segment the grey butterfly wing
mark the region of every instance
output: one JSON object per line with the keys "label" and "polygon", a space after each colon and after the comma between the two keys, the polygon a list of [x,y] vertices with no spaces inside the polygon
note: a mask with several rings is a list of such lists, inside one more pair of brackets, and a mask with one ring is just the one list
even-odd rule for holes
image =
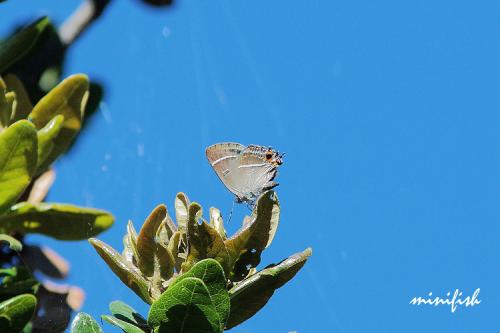
{"label": "grey butterfly wing", "polygon": [[228,189],[230,191],[237,196],[239,200],[243,201],[245,197],[244,194],[240,189],[238,177],[238,165],[241,154],[246,147],[237,143],[220,143],[211,146],[206,149],[206,155],[209,162],[219,178]]}
{"label": "grey butterfly wing", "polygon": [[238,163],[237,171],[235,172],[238,180],[238,190],[243,193],[247,202],[252,203],[265,191],[279,185],[273,181],[277,173],[277,167],[265,160],[265,148],[258,146],[248,146],[241,154]]}

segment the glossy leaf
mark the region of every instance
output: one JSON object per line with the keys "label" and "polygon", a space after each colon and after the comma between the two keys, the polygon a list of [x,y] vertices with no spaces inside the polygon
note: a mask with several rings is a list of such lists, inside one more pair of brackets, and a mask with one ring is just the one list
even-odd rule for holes
{"label": "glossy leaf", "polygon": [[201,333],[221,333],[219,317],[216,309],[212,302],[209,292],[203,281],[197,278],[188,277],[171,286],[162,294],[160,298],[151,305],[148,317],[148,324],[156,330],[155,332],[166,333],[190,333],[194,332]]}
{"label": "glossy leaf", "polygon": [[149,286],[147,281],[141,274],[139,269],[128,262],[115,250],[110,246],[103,242],[97,239],[92,238],[88,240],[97,252],[110,268],[120,279],[124,284],[132,290],[147,303],[151,304],[152,300],[149,293]]}
{"label": "glossy leaf", "polygon": [[38,142],[38,149],[37,170],[37,174],[38,174],[47,169],[53,161],[51,159],[52,154],[57,144],[58,137],[63,127],[64,123],[64,115],[57,115],[50,121],[41,129],[37,132]]}
{"label": "glossy leaf", "polygon": [[71,333],[104,333],[100,327],[96,321],[88,314],[80,311],[74,319],[71,325]]}
{"label": "glossy leaf", "polygon": [[83,116],[83,112],[88,93],[89,82],[87,76],[83,74],[76,74],[68,77],[62,81],[40,100],[34,107],[29,116],[30,119],[35,125],[39,129],[43,128],[51,119],[58,115],[63,115],[65,118],[65,127],[77,131],[81,128],[81,120]]}
{"label": "glossy leaf", "polygon": [[97,235],[110,227],[114,221],[114,217],[109,213],[105,211],[96,209],[80,207],[66,204],[45,203],[34,204],[23,202],[14,206],[2,216],[0,216],[0,231],[7,233],[17,232],[22,234],[33,233],[43,234],[61,240],[82,240]]}
{"label": "glossy leaf", "polygon": [[22,194],[30,182],[36,167],[37,159],[37,140],[36,131],[33,125],[27,120],[23,120],[13,124],[0,133],[0,214],[4,212],[12,206]]}
{"label": "glossy leaf", "polygon": [[231,301],[231,312],[225,328],[229,329],[239,324],[253,316],[257,312],[266,304],[273,294],[275,290],[279,288],[295,276],[295,275],[303,266],[308,258],[312,254],[312,250],[309,248],[304,251],[296,254],[276,265],[267,268],[253,275],[239,283],[229,290]]}
{"label": "glossy leaf", "polygon": [[225,272],[228,273],[228,269],[229,255],[224,242],[218,232],[204,221],[200,224],[198,224],[198,220],[201,216],[202,211],[200,206],[196,203],[191,203],[189,207],[187,230],[188,256],[186,260],[182,265],[182,269],[184,272],[188,270],[197,262],[203,259],[212,258],[218,261],[224,268]]}
{"label": "glossy leaf", "polygon": [[257,204],[251,216],[245,220],[242,227],[229,239],[225,241],[232,263],[234,263],[233,274],[230,278],[234,281],[240,281],[248,275],[249,269],[257,266],[260,262],[260,256],[263,250],[270,245],[274,237],[279,222],[280,210],[278,198],[274,191],[268,191],[259,197]]}
{"label": "glossy leaf", "polygon": [[77,74],[69,77],[64,80],[55,87],[36,104],[28,117],[35,125],[37,129],[41,129],[47,125],[55,116],[60,115],[64,116],[64,121],[58,136],[54,140],[54,147],[44,163],[44,164],[49,165],[63,152],[68,148],[72,140],[81,128],[84,110],[88,98],[89,82],[87,76],[82,74]]}
{"label": "glossy leaf", "polygon": [[5,242],[6,242],[9,244],[9,248],[13,250],[13,251],[20,252],[22,249],[23,248],[22,243],[13,237],[5,234],[0,234],[0,243]]}
{"label": "glossy leaf", "polygon": [[120,328],[127,333],[137,333],[150,332],[150,330],[146,320],[138,313],[132,308],[128,305],[120,301],[112,301],[109,307],[113,315],[103,315],[102,319],[111,324]]}
{"label": "glossy leaf", "polygon": [[0,332],[20,332],[30,320],[34,314],[37,302],[36,297],[30,294],[22,294],[9,299],[0,303]]}
{"label": "glossy leaf", "polygon": [[33,106],[30,100],[29,96],[22,83],[17,76],[11,74],[7,74],[4,78],[5,83],[7,87],[7,90],[15,93],[17,104],[14,114],[12,116],[11,121],[16,121],[26,119],[33,108]]}
{"label": "glossy leaf", "polygon": [[113,316],[117,318],[131,323],[138,327],[149,328],[146,319],[141,316],[137,311],[125,303],[120,301],[114,301],[110,303],[109,308]]}
{"label": "glossy leaf", "polygon": [[227,286],[227,281],[222,267],[219,262],[213,259],[205,259],[195,264],[188,272],[187,272],[178,277],[173,284],[174,285],[186,278],[191,277],[198,278],[203,281],[208,290],[210,296],[219,316],[220,327],[222,331],[230,313],[230,301],[229,294],[226,288]]}
{"label": "glossy leaf", "polygon": [[128,333],[138,333],[151,332],[148,330],[144,330],[137,326],[126,321],[117,318],[117,317],[106,315],[102,315],[101,318],[105,321],[112,325],[119,327],[123,332]]}
{"label": "glossy leaf", "polygon": [[42,32],[49,26],[50,22],[48,18],[45,17],[40,19],[23,29],[13,35],[6,40],[0,43],[0,73],[2,73],[9,67],[22,57],[34,46]]}

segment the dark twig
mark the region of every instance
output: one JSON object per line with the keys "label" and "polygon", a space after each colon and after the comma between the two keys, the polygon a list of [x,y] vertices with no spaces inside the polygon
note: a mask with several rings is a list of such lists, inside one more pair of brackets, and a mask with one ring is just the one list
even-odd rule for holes
{"label": "dark twig", "polygon": [[65,22],[63,23],[59,29],[59,34],[62,42],[66,45],[71,45],[85,30],[90,24],[100,16],[107,5],[109,4],[110,0],[85,0]]}

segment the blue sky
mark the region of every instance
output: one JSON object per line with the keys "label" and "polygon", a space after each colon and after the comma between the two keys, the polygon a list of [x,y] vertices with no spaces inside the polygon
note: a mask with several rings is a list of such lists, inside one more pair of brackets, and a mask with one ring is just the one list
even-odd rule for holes
{"label": "blue sky", "polygon": [[[314,253],[307,265],[290,284],[279,290],[262,312],[231,332],[490,332],[500,328],[500,209],[500,93],[500,3],[494,0],[475,3],[468,1],[261,1],[223,0],[198,1],[180,0],[171,10],[157,11],[130,0],[113,2],[105,13],[70,50],[66,74],[82,72],[106,86],[104,103],[72,151],[55,165],[58,177],[49,199],[103,208],[112,211],[118,220],[112,229],[99,237],[119,249],[128,218],[138,225],[157,204],[166,203],[172,211],[175,193],[182,190],[205,207],[216,206],[228,215],[233,196],[221,184],[205,160],[204,149],[211,144],[224,141],[270,145],[288,154],[278,176],[282,216],[277,236],[261,262],[265,265],[312,246]],[[48,242],[73,263],[69,281],[88,290],[84,310],[96,316],[107,312],[107,304],[116,299],[124,300],[145,314],[148,308],[113,275],[86,242],[64,243],[31,236],[32,242]],[[58,24],[78,5],[78,1],[11,0],[1,5],[1,31],[4,35],[12,23],[47,14]],[[417,307],[409,305],[411,298],[432,292],[441,296],[458,288],[468,295],[480,287],[482,304],[451,313],[448,307]],[[247,210],[243,205],[237,208],[228,228],[235,230]]]}

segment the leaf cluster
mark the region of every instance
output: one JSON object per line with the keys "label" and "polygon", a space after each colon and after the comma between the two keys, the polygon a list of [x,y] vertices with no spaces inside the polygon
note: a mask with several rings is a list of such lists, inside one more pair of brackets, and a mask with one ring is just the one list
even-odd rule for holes
{"label": "leaf cluster", "polygon": [[[98,234],[113,224],[113,217],[105,211],[57,203],[42,203],[35,199],[43,191],[46,195],[47,188],[36,187],[34,183],[67,148],[81,127],[82,113],[88,93],[88,80],[85,75],[79,74],[71,76],[64,80],[47,94],[33,108],[19,109],[20,105],[29,106],[29,100],[23,100],[24,93],[22,84],[13,76],[7,75],[5,81],[0,78],[0,156],[0,232],[7,234],[41,233],[62,240],[81,240]],[[27,200],[19,202],[25,196]]]}
{"label": "leaf cluster", "polygon": [[[40,98],[33,99],[33,89],[27,88],[24,83],[33,84],[29,79],[23,81],[15,74],[29,67],[26,62],[37,48],[40,40],[55,32],[48,18],[42,18],[15,33],[0,43],[0,242],[3,246],[0,257],[1,266],[0,273],[0,332],[31,332],[34,323],[29,323],[36,312],[49,314],[48,307],[49,289],[34,278],[31,271],[41,264],[58,257],[47,249],[24,245],[23,235],[31,233],[43,234],[61,240],[80,240],[97,235],[111,226],[115,218],[106,211],[60,203],[47,203],[43,201],[54,179],[54,171],[49,168],[55,160],[65,152],[81,129],[89,91],[89,79],[83,74],[72,75],[56,85]],[[65,328],[56,329],[53,322],[51,328],[57,332]],[[55,274],[65,275],[59,271]]]}
{"label": "leaf cluster", "polygon": [[[126,332],[153,332],[220,332],[233,327],[250,318],[266,304],[275,291],[291,279],[302,267],[311,253],[310,248],[291,256],[278,264],[269,266],[261,271],[257,271],[262,252],[271,244],[279,225],[280,207],[276,192],[269,191],[260,196],[251,215],[244,218],[241,228],[233,235],[228,238],[220,211],[214,207],[209,210],[209,220],[204,220],[201,206],[195,202],[191,202],[183,192],[176,195],[175,202],[175,224],[165,205],[158,205],[146,219],[138,233],[130,220],[127,226],[127,232],[123,240],[124,247],[121,253],[102,241],[94,238],[89,240],[97,252],[116,275],[145,302],[151,305],[148,318],[138,326],[128,320],[126,325],[115,316],[102,316],[106,321],[120,327]],[[131,330],[127,325],[136,325]]]}

